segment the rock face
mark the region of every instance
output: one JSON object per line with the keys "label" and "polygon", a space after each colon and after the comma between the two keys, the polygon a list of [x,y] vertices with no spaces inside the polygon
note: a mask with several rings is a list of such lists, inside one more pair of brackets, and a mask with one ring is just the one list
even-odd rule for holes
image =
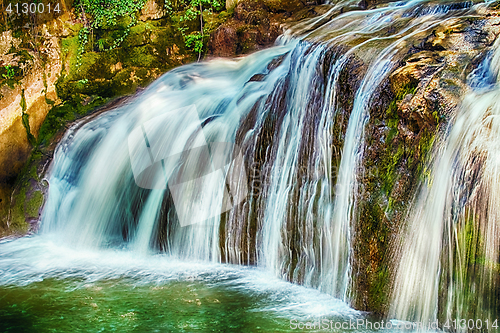
{"label": "rock face", "polygon": [[[9,30],[2,32],[2,47],[0,51],[0,70],[4,72],[0,81],[0,149],[1,153],[0,159],[0,237],[6,228],[15,233],[23,233],[27,231],[28,225],[19,221],[13,222],[10,206],[13,200],[11,194],[16,178],[30,156],[31,150],[38,136],[43,122],[49,111],[55,103],[60,102],[56,93],[55,85],[58,75],[62,68],[61,53],[59,46],[59,36],[66,34],[64,29],[60,29],[64,15],[41,24],[38,28],[39,35],[35,48],[29,46],[31,41],[26,39],[27,35]],[[38,213],[29,212],[29,219],[38,219]],[[38,204],[42,202],[37,199]]]}
{"label": "rock face", "polygon": [[354,250],[353,275],[354,307],[382,314],[387,312],[388,298],[390,294],[391,266],[394,262],[394,247],[398,240],[399,231],[404,228],[406,215],[417,190],[416,186],[422,182],[431,181],[426,167],[433,142],[439,131],[445,130],[454,112],[468,89],[466,82],[469,74],[474,70],[490,48],[499,32],[500,17],[498,11],[490,11],[487,15],[461,18],[441,24],[419,42],[414,44],[410,52],[393,72],[377,94],[370,112],[370,119],[365,131],[366,141],[361,169],[363,171],[358,180],[360,187],[357,198],[357,222],[354,227]]}
{"label": "rock face", "polygon": [[[396,252],[401,231],[405,228],[407,214],[420,184],[432,181],[427,168],[434,142],[438,134],[447,128],[464,95],[469,91],[469,75],[475,70],[491,48],[500,31],[500,11],[490,7],[474,14],[444,21],[409,41],[408,52],[398,59],[389,77],[380,84],[370,101],[369,120],[364,131],[363,153],[358,173],[355,214],[351,228],[352,245],[351,274],[351,300],[354,308],[371,312],[382,317],[387,314],[390,298]],[[241,2],[236,6],[234,18],[223,25],[212,35],[213,55],[221,56],[245,53],[242,43],[251,37],[238,33],[238,26],[248,28],[260,42],[252,45],[257,49],[263,45],[271,29],[266,20],[270,16],[259,16],[262,8],[270,8],[263,2]],[[353,56],[347,61],[346,70],[342,71],[337,96],[340,109],[336,119],[334,151],[342,151],[347,126],[356,92],[366,72],[367,67],[362,58],[367,56],[361,52],[353,52]],[[274,130],[274,123],[264,129],[261,150],[265,151]],[[243,252],[236,262],[255,263],[255,253]],[[301,220],[284,232],[291,238],[300,233]],[[250,235],[258,228],[258,218],[253,218],[240,230],[251,230]],[[255,236],[242,237],[243,248],[254,248]],[[221,228],[221,243],[229,236],[225,228]],[[303,248],[290,248],[291,256],[297,255]],[[331,49],[332,54],[343,54],[347,50]],[[251,204],[256,213],[261,207]],[[252,80],[261,80],[260,76],[254,76]],[[330,65],[325,57],[325,68]],[[393,33],[389,25],[387,33]]]}
{"label": "rock face", "polygon": [[73,100],[86,99],[93,96],[110,97],[131,93],[138,87],[147,85],[164,72],[170,69],[194,60],[192,53],[186,49],[182,36],[166,18],[157,21],[141,22],[131,28],[129,34],[120,47],[110,48],[117,35],[116,31],[105,31],[98,34],[94,37],[97,41],[97,49],[90,48],[79,58],[78,53],[78,36],[72,35],[62,41],[65,52],[65,66],[56,84],[59,97],[65,100]]}
{"label": "rock face", "polygon": [[166,16],[167,14],[164,1],[148,0],[144,6],[141,12],[140,19],[141,21],[154,20],[160,19]]}
{"label": "rock face", "polygon": [[319,14],[314,11],[314,6],[306,6],[305,2],[297,0],[288,1],[274,0],[242,0],[244,1],[231,2],[228,8],[233,8],[234,13],[233,17],[219,27],[211,36],[208,47],[208,55],[216,57],[232,57],[237,55],[250,53],[270,46],[274,43],[277,37],[282,34],[284,30],[282,25],[287,22],[296,21],[303,18]]}
{"label": "rock face", "polygon": [[[0,156],[0,181],[7,181],[16,175],[23,163],[23,158],[29,151],[29,131],[32,136],[37,137],[41,126],[50,108],[57,100],[55,89],[55,82],[62,67],[61,56],[57,37],[51,34],[50,27],[43,25],[41,30],[43,34],[44,43],[38,51],[44,55],[45,61],[41,61],[35,51],[24,48],[20,45],[24,42],[18,38],[12,37],[12,31],[5,31],[3,35],[6,47],[3,51],[0,58],[4,68],[8,67],[17,72],[25,74],[16,81],[18,75],[14,74],[11,78],[3,80],[3,84],[0,88],[1,97],[0,102],[0,138],[2,152],[7,152]],[[19,145],[8,142],[11,137],[17,137]],[[29,120],[29,123],[23,123],[23,114],[26,114],[25,119]]]}

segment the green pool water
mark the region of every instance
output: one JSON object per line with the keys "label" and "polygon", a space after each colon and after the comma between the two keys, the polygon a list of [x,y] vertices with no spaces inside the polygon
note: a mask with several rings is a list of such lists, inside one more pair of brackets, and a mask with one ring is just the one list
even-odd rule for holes
{"label": "green pool water", "polygon": [[253,293],[224,286],[196,281],[178,281],[161,284],[136,285],[136,281],[128,279],[108,280],[91,283],[67,280],[49,279],[22,287],[5,287],[0,290],[0,331],[5,332],[180,332],[288,332],[289,320],[282,318],[275,311],[262,309],[272,303],[272,296],[265,293]]}
{"label": "green pool water", "polygon": [[[295,332],[300,331],[319,332],[344,332],[344,329],[299,330],[291,325],[291,321],[307,323],[320,321],[343,322],[369,318],[365,314],[351,309],[346,303],[318,291],[282,281],[262,269],[202,262],[188,262],[162,255],[154,254],[139,256],[125,249],[91,250],[73,249],[59,245],[57,240],[37,236],[0,242],[0,332]],[[359,332],[368,331],[364,329],[349,330]]]}

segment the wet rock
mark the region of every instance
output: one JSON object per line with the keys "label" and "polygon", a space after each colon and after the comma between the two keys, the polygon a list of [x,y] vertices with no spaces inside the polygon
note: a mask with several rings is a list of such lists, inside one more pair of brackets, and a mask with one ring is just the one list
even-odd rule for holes
{"label": "wet rock", "polygon": [[253,75],[250,79],[249,82],[259,82],[264,80],[266,76],[266,74],[257,74]]}
{"label": "wet rock", "polygon": [[33,141],[38,137],[43,121],[54,103],[58,101],[55,89],[55,83],[62,66],[59,47],[55,33],[65,33],[53,27],[52,22],[40,25],[39,39],[40,43],[38,50],[34,50],[28,47],[23,36],[9,30],[2,33],[0,53],[0,69],[10,68],[11,72],[0,76],[0,215],[0,236],[8,230],[12,233],[24,233],[30,229],[23,219],[15,223],[7,223],[8,216],[13,216],[9,209],[13,200],[12,192],[18,175],[22,170],[32,151]]}
{"label": "wet rock", "polygon": [[354,307],[381,315],[387,314],[392,277],[391,259],[394,254],[399,230],[405,226],[405,218],[418,186],[429,177],[426,170],[434,140],[439,131],[443,131],[459,106],[462,98],[470,89],[467,83],[469,75],[488,51],[500,30],[497,12],[479,17],[467,17],[446,21],[424,35],[414,39],[408,55],[403,58],[371,101],[370,118],[365,130],[365,145],[359,180],[360,187],[357,198],[358,214],[353,232],[355,239],[354,246],[353,273]]}
{"label": "wet rock", "polygon": [[227,25],[223,25],[216,30],[211,36],[209,44],[209,51],[211,55],[219,57],[229,57],[237,54],[238,44],[237,42],[239,38],[235,26]]}
{"label": "wet rock", "polygon": [[369,4],[368,1],[364,0],[362,0],[358,3],[358,7],[363,10],[367,9]]}

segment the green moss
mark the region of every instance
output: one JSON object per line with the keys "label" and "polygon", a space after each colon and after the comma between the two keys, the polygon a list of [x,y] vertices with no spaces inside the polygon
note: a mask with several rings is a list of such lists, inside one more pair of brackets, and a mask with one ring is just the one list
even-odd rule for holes
{"label": "green moss", "polygon": [[204,34],[209,36],[211,33],[215,31],[218,27],[224,23],[230,18],[234,15],[228,12],[224,11],[219,13],[209,12],[204,12],[203,18],[205,23],[204,28]]}
{"label": "green moss", "polygon": [[38,149],[35,149],[27,162],[19,174],[14,185],[14,190],[12,200],[10,207],[10,213],[8,217],[9,227],[9,234],[24,234],[28,232],[30,226],[28,222],[30,220],[37,219],[39,215],[39,211],[43,204],[44,200],[44,196],[37,185],[40,181],[38,174],[38,166],[42,163],[43,155]]}
{"label": "green moss", "polygon": [[64,130],[66,124],[75,120],[87,114],[93,109],[106,103],[110,99],[103,98],[99,96],[93,96],[87,105],[83,105],[81,100],[79,101],[70,101],[53,107],[47,115],[45,120],[40,129],[37,145],[48,145],[57,133]]}
{"label": "green moss", "polygon": [[398,114],[398,104],[409,94],[416,94],[417,83],[409,83],[393,92],[393,99],[387,102],[385,110],[378,119],[374,116],[369,126],[373,131],[373,135],[368,135],[366,143],[372,147],[371,158],[365,160],[364,165],[365,175],[363,181],[363,199],[359,201],[359,224],[356,228],[356,238],[360,240],[361,244],[355,248],[356,256],[360,260],[359,267],[365,267],[364,276],[358,276],[356,283],[358,289],[365,291],[368,295],[360,296],[365,299],[359,306],[372,311],[376,314],[386,314],[390,282],[391,277],[388,269],[390,262],[388,255],[390,238],[394,233],[395,224],[407,208],[407,203],[412,195],[412,184],[418,183],[419,177],[433,144],[434,134],[428,129],[422,129],[411,139],[400,134],[398,127],[405,124]]}
{"label": "green moss", "polygon": [[[496,281],[490,277],[497,275],[499,271],[499,265],[495,262],[489,262],[486,260],[485,245],[480,223],[481,218],[472,210],[466,209],[466,211],[454,225],[456,240],[455,248],[452,262],[446,262],[446,269],[452,273],[448,278],[452,280],[453,296],[459,303],[463,305],[459,313],[452,313],[453,316],[459,315],[471,317],[478,315],[477,310],[480,309],[481,315],[485,315],[485,318],[491,317],[492,311],[498,313],[497,309],[489,307],[496,302]],[[441,281],[446,285],[450,281]],[[478,309],[478,303],[482,304]]]}
{"label": "green moss", "polygon": [[374,309],[383,309],[388,303],[388,292],[387,287],[389,283],[389,276],[388,267],[385,265],[378,270],[377,274],[374,274],[375,278],[371,283],[369,290],[370,294],[374,296],[371,302]]}
{"label": "green moss", "polygon": [[[75,76],[79,78],[83,78],[81,74],[89,75],[98,76],[103,73],[95,71],[98,70],[102,67],[102,56],[95,52],[86,52],[81,58],[80,66],[75,62],[77,61],[73,62],[74,69],[78,69],[76,71],[74,70],[70,73],[76,74]],[[110,62],[113,59],[107,59],[106,63]]]}
{"label": "green moss", "polygon": [[405,149],[403,145],[399,145],[401,146],[397,146],[397,150],[394,154],[391,150],[391,153],[385,155],[381,168],[383,172],[381,173],[382,177],[382,182],[383,186],[382,187],[386,195],[389,197],[396,180],[398,179],[397,169],[405,153]]}
{"label": "green moss", "polygon": [[129,49],[127,53],[129,56],[123,59],[123,63],[125,66],[144,67],[150,68],[159,67],[158,59],[154,55],[154,47],[151,45],[145,45],[143,46],[137,47]]}
{"label": "green moss", "polygon": [[392,141],[394,137],[398,135],[399,133],[398,129],[399,117],[397,113],[397,103],[403,99],[409,94],[413,95],[416,91],[417,87],[416,83],[410,82],[401,87],[398,91],[395,92],[395,98],[389,105],[387,109],[385,118],[386,118],[387,125],[390,129],[387,139],[388,141]]}
{"label": "green moss", "polygon": [[23,113],[26,111],[27,107],[25,97],[24,89],[22,89],[20,105]]}
{"label": "green moss", "polygon": [[[130,28],[130,32],[126,39],[122,42],[121,48],[126,48],[138,46],[153,42],[152,41],[152,38],[156,30],[161,28],[159,22],[140,22],[135,26]],[[106,42],[109,46],[109,39],[116,38],[105,33],[103,37],[107,38]]]}
{"label": "green moss", "polygon": [[11,232],[23,234],[27,232],[29,228],[28,222],[27,224],[26,219],[24,208],[26,197],[26,193],[24,188],[14,199],[13,205],[12,205],[10,213],[9,228]]}
{"label": "green moss", "polygon": [[408,83],[395,92],[395,98],[389,105],[385,114],[385,120],[389,130],[386,140],[387,144],[385,153],[379,166],[383,190],[386,196],[389,196],[398,178],[397,169],[401,161],[406,157],[407,159],[410,154],[404,142],[395,141],[395,139],[399,134],[398,125],[400,120],[397,111],[397,107],[398,103],[409,94],[414,94],[417,88],[416,84]]}
{"label": "green moss", "polygon": [[[30,227],[26,219],[33,218],[37,218],[39,210],[42,206],[43,202],[43,195],[40,191],[32,189],[32,180],[37,181],[39,180],[37,172],[37,164],[41,158],[41,154],[35,152],[21,172],[16,182],[14,195],[10,213],[9,228],[11,232],[22,234],[26,233]],[[31,192],[31,194],[26,194]]]}
{"label": "green moss", "polygon": [[[63,129],[64,125],[87,113],[92,109],[113,97],[133,93],[138,86],[144,86],[151,82],[160,73],[181,64],[186,51],[181,47],[174,47],[179,43],[183,44],[181,33],[175,33],[170,20],[164,19],[159,21],[140,22],[130,29],[130,34],[125,40],[121,47],[110,50],[109,48],[116,36],[122,34],[120,22],[111,29],[94,30],[94,37],[89,39],[89,47],[83,55],[78,59],[79,42],[76,33],[62,40],[61,45],[66,66],[62,69],[61,74],[56,83],[57,95],[64,103],[52,107],[40,131],[39,144],[48,144],[57,132]],[[169,52],[174,53],[172,58]],[[95,47],[90,47],[94,42]]]}
{"label": "green moss", "polygon": [[357,238],[362,239],[364,245],[357,247],[357,258],[363,258],[363,264],[359,267],[365,267],[366,271],[363,277],[358,277],[357,283],[370,294],[365,307],[376,314],[381,314],[385,312],[384,307],[388,305],[387,300],[389,282],[388,263],[387,255],[389,246],[389,241],[390,231],[387,225],[385,215],[383,202],[380,196],[376,195],[371,197],[368,201],[360,203],[361,223],[358,233]]}
{"label": "green moss", "polygon": [[63,38],[61,41],[61,49],[65,58],[71,58],[76,57],[77,51],[79,46],[78,41],[78,36],[68,36],[70,37]]}
{"label": "green moss", "polygon": [[414,155],[415,155],[415,160],[412,159],[412,165],[414,168],[416,163],[416,173],[420,178],[422,180],[430,182],[432,181],[430,177],[431,177],[430,170],[426,166],[427,158],[432,148],[435,138],[435,133],[432,133],[426,130],[424,130],[419,140],[417,150]]}
{"label": "green moss", "polygon": [[392,101],[386,113],[387,115],[387,124],[390,129],[387,139],[388,141],[392,141],[399,133],[397,126],[399,121],[399,117],[397,114],[397,106],[396,101]]}
{"label": "green moss", "polygon": [[32,193],[31,198],[27,199],[25,203],[25,214],[29,217],[34,217],[34,218],[38,217],[38,215],[39,211],[43,204],[44,197],[42,192],[40,191],[34,191],[36,192]]}
{"label": "green moss", "polygon": [[[55,85],[59,104],[45,96],[45,101],[52,107],[40,129],[38,138],[34,138],[31,132],[24,94],[20,103],[23,110],[22,121],[30,142],[34,147],[31,157],[25,166],[42,164],[41,151],[52,145],[54,138],[63,133],[67,124],[85,115],[115,97],[133,93],[139,86],[144,87],[161,74],[172,68],[197,59],[198,55],[186,48],[183,35],[178,29],[183,12],[173,12],[170,17],[144,22],[137,21],[135,26],[130,26],[131,21],[130,17],[117,18],[114,24],[104,23],[87,35],[83,50],[79,34],[83,27],[83,24],[69,24],[65,27],[70,31],[70,35],[60,40],[62,63],[62,69]],[[37,216],[39,206],[43,201],[42,193],[31,187],[31,183],[39,181],[35,171],[28,168],[21,171],[15,186],[17,194],[12,199],[11,220],[11,229],[21,233],[28,230],[27,218]],[[9,73],[4,67],[0,67],[0,85],[7,84],[13,88],[22,76],[20,68],[14,66]],[[229,14],[224,12],[220,14],[205,12],[204,16],[206,32],[214,30],[228,18]],[[27,50],[12,50],[21,65],[33,62],[33,58]],[[24,38],[20,47],[30,49],[30,45],[25,39],[25,32],[13,31],[15,37]],[[199,31],[199,20],[183,23],[192,31]],[[118,47],[114,43],[126,34],[128,35]],[[46,93],[47,89],[47,78],[44,73],[42,77]],[[175,8],[186,11],[183,7]],[[4,78],[1,74],[9,77]]]}
{"label": "green moss", "polygon": [[[88,96],[96,95],[106,98],[132,93],[138,86],[145,86],[160,73],[188,61],[194,60],[194,57],[186,57],[187,51],[182,47],[184,43],[182,36],[173,26],[169,18],[156,21],[140,22],[130,29],[130,34],[124,41],[121,47],[110,49],[110,47],[121,33],[119,25],[111,30],[96,30],[94,37],[89,39],[89,45],[95,44],[78,58],[78,36],[72,36],[65,38],[62,42],[63,53],[69,66],[62,71],[56,85],[58,95],[63,101],[72,103]],[[118,82],[121,78],[124,82]]]}

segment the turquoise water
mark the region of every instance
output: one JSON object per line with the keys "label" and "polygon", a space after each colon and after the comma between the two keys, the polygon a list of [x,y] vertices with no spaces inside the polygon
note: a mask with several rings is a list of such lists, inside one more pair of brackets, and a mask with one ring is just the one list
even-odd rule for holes
{"label": "turquoise water", "polygon": [[131,332],[214,332],[222,331],[249,332],[286,332],[288,321],[272,309],[266,309],[267,305],[272,303],[273,295],[266,292],[255,292],[240,290],[237,286],[219,285],[215,282],[180,280],[155,284],[137,285],[137,280],[124,278],[87,283],[81,280],[59,279],[49,279],[31,284],[25,287],[5,287],[0,290],[0,323],[1,331],[14,332],[27,331],[50,332],[104,332],[108,331]]}
{"label": "turquoise water", "polygon": [[363,314],[350,308],[347,304],[321,292],[282,281],[258,268],[196,262],[182,262],[164,255],[151,254],[140,256],[125,249],[91,250],[79,250],[58,245],[58,240],[40,236],[0,242],[0,332],[291,332],[290,319],[302,322],[323,320],[342,321],[366,318]]}

